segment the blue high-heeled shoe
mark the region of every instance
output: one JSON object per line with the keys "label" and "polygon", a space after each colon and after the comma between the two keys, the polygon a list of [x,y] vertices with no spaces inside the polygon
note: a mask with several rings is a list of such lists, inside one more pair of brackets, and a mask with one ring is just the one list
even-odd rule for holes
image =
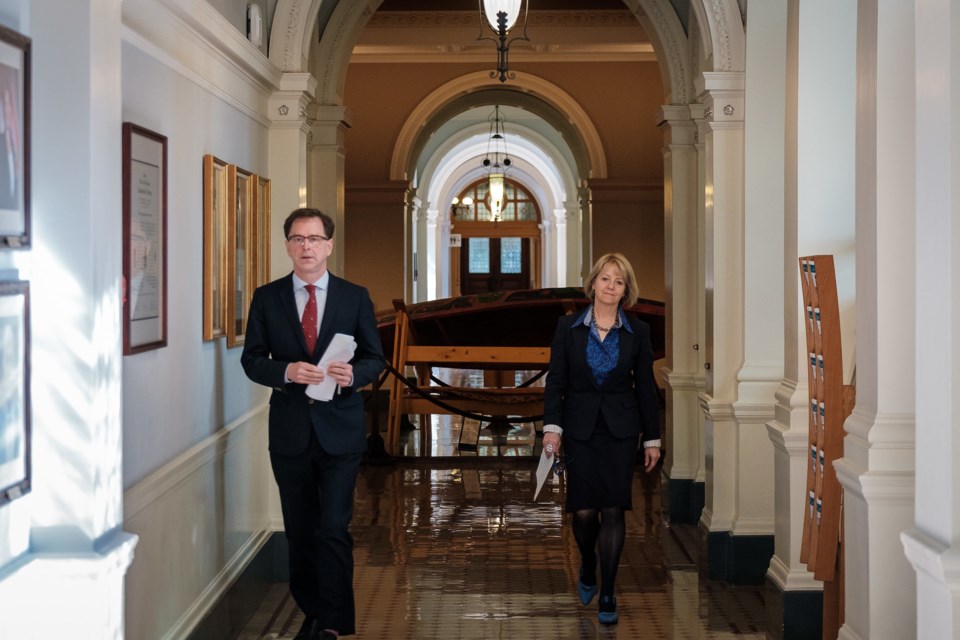
{"label": "blue high-heeled shoe", "polygon": [[599,608],[598,619],[601,624],[608,625],[616,624],[618,621],[618,615],[616,609],[617,605],[615,596],[601,596],[599,603]]}
{"label": "blue high-heeled shoe", "polygon": [[583,605],[589,605],[597,593],[598,587],[596,584],[592,585],[585,585],[582,580],[583,574],[583,569],[581,566],[580,575],[578,582],[578,594],[580,601]]}

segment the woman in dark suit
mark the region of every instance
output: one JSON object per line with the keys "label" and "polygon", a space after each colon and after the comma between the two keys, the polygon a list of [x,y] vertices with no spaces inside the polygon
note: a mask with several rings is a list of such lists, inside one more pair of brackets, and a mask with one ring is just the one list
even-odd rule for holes
{"label": "woman in dark suit", "polygon": [[546,383],[543,447],[549,452],[559,452],[561,443],[568,462],[566,511],[572,514],[572,529],[582,558],[577,594],[584,605],[590,604],[597,592],[597,570],[599,561],[600,577],[599,621],[604,624],[617,623],[614,583],[625,536],[624,511],[632,508],[631,490],[637,450],[642,435],[645,471],[652,472],[660,456],[659,403],[652,368],[653,361],[649,325],[622,310],[636,303],[638,292],[632,267],[623,255],[616,253],[602,256],[593,267],[584,290],[593,303],[581,314],[560,318],[552,345],[549,371]]}

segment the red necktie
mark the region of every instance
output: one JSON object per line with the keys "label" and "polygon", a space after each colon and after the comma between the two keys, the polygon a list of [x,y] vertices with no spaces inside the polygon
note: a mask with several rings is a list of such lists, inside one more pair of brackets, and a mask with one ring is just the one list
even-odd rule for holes
{"label": "red necktie", "polygon": [[308,353],[312,356],[316,345],[317,337],[317,304],[315,294],[316,285],[306,283],[305,287],[309,297],[303,312],[301,321],[302,327],[306,341]]}

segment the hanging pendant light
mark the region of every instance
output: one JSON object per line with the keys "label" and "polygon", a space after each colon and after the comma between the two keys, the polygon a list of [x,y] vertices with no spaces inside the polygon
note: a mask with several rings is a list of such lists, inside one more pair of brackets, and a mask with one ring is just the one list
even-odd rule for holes
{"label": "hanging pendant light", "polygon": [[502,218],[505,193],[505,176],[512,164],[507,150],[504,123],[497,104],[491,117],[490,124],[490,135],[486,154],[482,164],[488,171],[487,175],[489,196],[489,205],[494,222],[499,222]]}
{"label": "hanging pendant light", "polygon": [[[479,0],[480,16],[480,34],[477,40],[491,40],[497,45],[498,55],[498,63],[496,71],[491,72],[490,77],[499,77],[500,81],[505,82],[508,78],[514,78],[515,74],[509,73],[508,60],[509,46],[516,40],[529,40],[526,34],[528,8],[528,0]],[[522,15],[523,32],[507,41],[507,37],[517,24]],[[484,23],[489,28],[493,35],[485,35]]]}

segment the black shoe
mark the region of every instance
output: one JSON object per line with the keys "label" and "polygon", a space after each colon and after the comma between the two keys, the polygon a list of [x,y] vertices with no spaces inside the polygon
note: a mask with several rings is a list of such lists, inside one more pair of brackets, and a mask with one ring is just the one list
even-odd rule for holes
{"label": "black shoe", "polygon": [[321,640],[338,640],[339,636],[335,633],[329,630],[324,630],[321,637]]}
{"label": "black shoe", "polygon": [[618,615],[616,610],[617,606],[615,597],[607,595],[601,595],[599,602],[599,607],[598,620],[601,624],[608,625],[616,624],[618,621]]}
{"label": "black shoe", "polygon": [[294,640],[320,640],[322,631],[320,623],[317,618],[307,617],[304,621]]}

